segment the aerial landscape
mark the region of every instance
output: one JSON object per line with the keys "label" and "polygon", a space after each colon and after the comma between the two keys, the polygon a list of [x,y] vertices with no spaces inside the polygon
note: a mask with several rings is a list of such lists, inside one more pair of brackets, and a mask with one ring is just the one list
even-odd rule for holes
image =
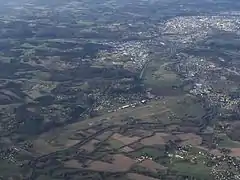
{"label": "aerial landscape", "polygon": [[0,0],[0,151],[0,180],[240,180],[240,4],[239,0],[32,0]]}

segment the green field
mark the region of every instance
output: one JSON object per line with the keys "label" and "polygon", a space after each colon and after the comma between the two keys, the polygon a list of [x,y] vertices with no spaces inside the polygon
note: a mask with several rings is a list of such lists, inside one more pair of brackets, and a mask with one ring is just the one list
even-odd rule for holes
{"label": "green field", "polygon": [[0,168],[1,176],[7,179],[7,177],[10,177],[15,175],[19,175],[20,169],[19,167],[12,162],[7,160],[1,160],[0,163]]}
{"label": "green field", "polygon": [[226,135],[220,135],[219,138],[221,139],[218,144],[219,147],[222,148],[240,148],[240,142],[234,141],[233,141]]}
{"label": "green field", "polygon": [[128,153],[129,156],[133,158],[136,158],[142,156],[146,156],[150,157],[156,162],[161,164],[165,164],[169,162],[169,158],[167,157],[165,157],[165,150],[163,149],[159,149],[151,147],[145,147],[140,149],[139,149],[136,151]]}
{"label": "green field", "polygon": [[106,142],[108,142],[110,146],[114,149],[118,149],[122,147],[123,146],[125,145],[120,141],[114,139],[110,139]]}
{"label": "green field", "polygon": [[190,176],[199,179],[206,180],[210,180],[211,178],[211,174],[210,176],[211,170],[211,168],[201,163],[194,164],[189,162],[174,162],[172,167],[171,170],[176,171],[176,174],[179,175],[186,176]]}
{"label": "green field", "polygon": [[173,86],[177,86],[175,87],[182,85],[182,83],[181,79],[175,72],[168,70],[167,70],[166,66],[170,63],[165,59],[157,59],[159,60],[154,60],[149,63],[148,66],[144,72],[144,83],[148,88],[148,86],[152,88],[155,93],[165,95],[171,95],[182,94],[182,90],[180,89],[173,89]]}
{"label": "green field", "polygon": [[142,156],[149,156],[153,158],[153,159],[158,158],[158,157],[163,155],[164,151],[161,151],[161,150],[149,147],[145,147],[141,149],[138,149],[140,150],[134,152],[134,155],[137,157],[144,155]]}

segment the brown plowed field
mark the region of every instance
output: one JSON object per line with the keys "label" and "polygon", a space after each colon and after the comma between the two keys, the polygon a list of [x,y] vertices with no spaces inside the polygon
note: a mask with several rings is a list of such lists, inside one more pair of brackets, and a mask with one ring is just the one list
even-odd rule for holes
{"label": "brown plowed field", "polygon": [[127,145],[132,143],[140,139],[140,137],[134,136],[132,137],[124,136],[118,133],[114,133],[116,134],[113,134],[112,138],[120,141],[125,145]]}
{"label": "brown plowed field", "polygon": [[129,173],[127,174],[128,178],[128,179],[133,180],[160,180],[155,178],[150,177],[135,173]]}
{"label": "brown plowed field", "polygon": [[240,157],[240,148],[233,148],[229,149],[231,150],[230,154],[231,156]]}
{"label": "brown plowed field", "polygon": [[65,162],[64,161],[64,166],[68,168],[82,168],[83,166],[84,165],[76,160],[70,160]]}
{"label": "brown plowed field", "polygon": [[90,163],[88,169],[96,171],[107,172],[124,172],[129,170],[136,162],[132,159],[126,156],[119,154],[113,156],[113,161],[112,163],[108,163],[101,161],[94,161]]}
{"label": "brown plowed field", "polygon": [[202,138],[198,135],[191,133],[186,133],[177,135],[183,142],[180,144],[183,145],[187,145],[198,146],[202,144]]}
{"label": "brown plowed field", "polygon": [[165,143],[165,141],[163,137],[166,136],[168,136],[168,134],[162,133],[156,133],[155,135],[147,138],[142,139],[141,142],[143,144],[147,146],[158,145],[166,144]]}

